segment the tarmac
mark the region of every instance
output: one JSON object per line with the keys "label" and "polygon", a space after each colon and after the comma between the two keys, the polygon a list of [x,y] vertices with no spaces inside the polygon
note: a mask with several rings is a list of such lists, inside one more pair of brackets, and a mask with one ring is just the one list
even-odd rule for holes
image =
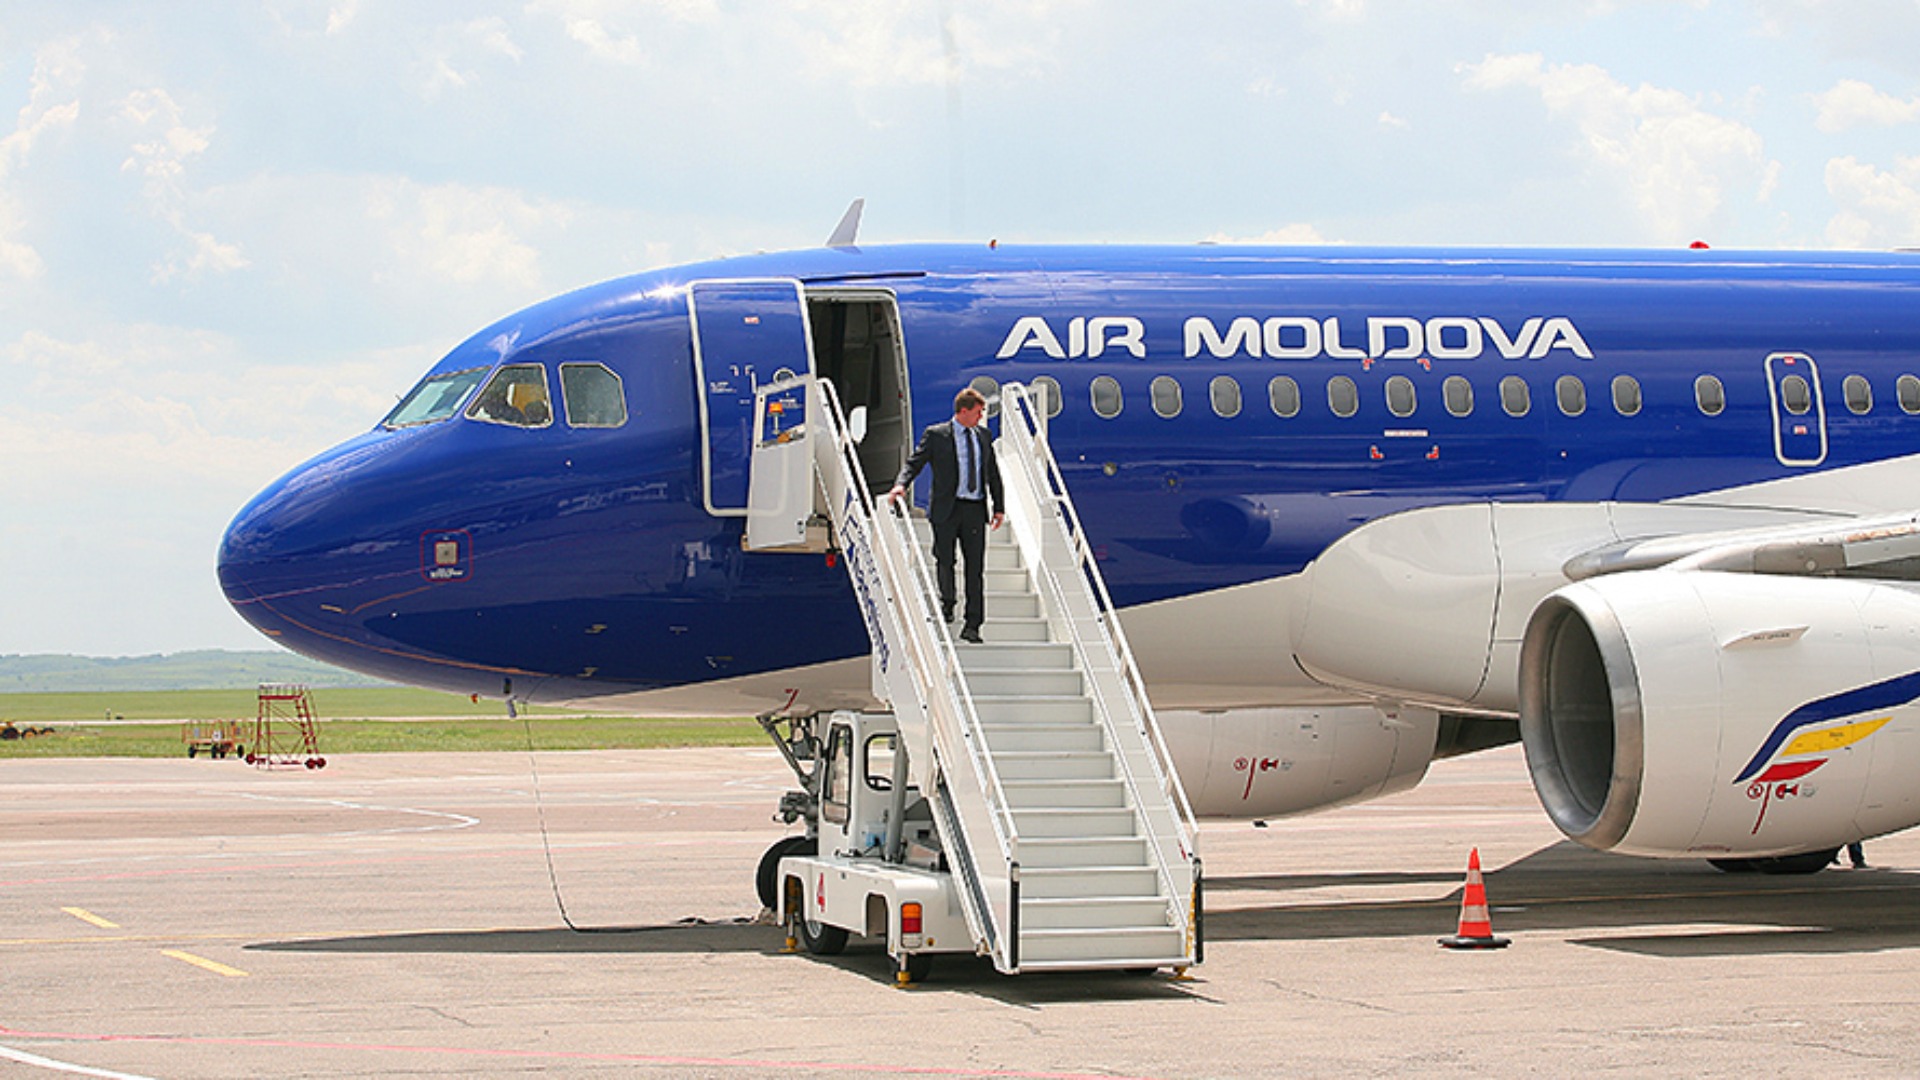
{"label": "tarmac", "polygon": [[[228,759],[0,761],[0,1076],[210,1077],[569,1076],[708,1077],[1123,1077],[1648,1075],[1911,1075],[1920,1059],[1920,838],[1905,834],[1868,843],[1869,870],[1834,869],[1804,878],[1722,874],[1697,861],[1657,862],[1594,854],[1563,841],[1537,807],[1518,747],[1436,764],[1420,788],[1379,802],[1259,828],[1243,822],[1205,825],[1206,959],[1188,974],[1001,976],[979,958],[941,958],[928,982],[897,990],[883,949],[861,939],[836,959],[784,954],[780,930],[756,923],[751,873],[762,850],[787,831],[771,814],[791,778],[771,748],[528,754],[330,755],[325,770],[258,770]],[[1514,942],[1507,950],[1460,954],[1435,945],[1455,929],[1468,851],[1480,849],[1494,930]]]}

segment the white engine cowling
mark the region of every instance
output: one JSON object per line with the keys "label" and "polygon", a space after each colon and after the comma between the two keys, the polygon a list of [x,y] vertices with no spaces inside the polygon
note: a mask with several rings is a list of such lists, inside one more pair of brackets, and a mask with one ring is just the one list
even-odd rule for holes
{"label": "white engine cowling", "polygon": [[1416,786],[1434,755],[1440,724],[1433,710],[1409,708],[1383,709],[1370,706],[1339,706],[1320,708],[1254,708],[1225,711],[1155,710],[1176,770],[1198,817],[1264,818],[1303,813],[1366,800]]}
{"label": "white engine cowling", "polygon": [[1521,732],[1535,787],[1551,819],[1571,838],[1592,848],[1649,856],[1766,857],[1818,850],[1920,824],[1920,594],[1904,585],[1862,580],[1651,570],[1602,577],[1556,590],[1537,607],[1525,632],[1520,669]]}

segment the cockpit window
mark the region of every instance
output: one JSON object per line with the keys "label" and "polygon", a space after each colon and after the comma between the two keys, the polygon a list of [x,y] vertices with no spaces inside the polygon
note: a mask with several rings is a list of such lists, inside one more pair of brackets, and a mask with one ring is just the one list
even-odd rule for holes
{"label": "cockpit window", "polygon": [[561,363],[560,371],[567,422],[572,427],[598,427],[609,428],[622,426],[627,421],[627,410],[622,384],[618,375],[600,363]]}
{"label": "cockpit window", "polygon": [[538,364],[510,364],[501,366],[465,413],[470,418],[522,427],[545,427],[551,423],[552,413],[544,365]]}
{"label": "cockpit window", "polygon": [[488,372],[486,366],[432,376],[423,380],[383,419],[382,424],[390,428],[419,425],[443,420],[455,413],[466,396]]}

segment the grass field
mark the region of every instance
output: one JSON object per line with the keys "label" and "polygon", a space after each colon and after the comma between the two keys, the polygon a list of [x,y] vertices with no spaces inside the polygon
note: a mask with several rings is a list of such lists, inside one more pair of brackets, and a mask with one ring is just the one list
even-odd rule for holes
{"label": "grass field", "polygon": [[[539,717],[522,720],[490,718],[396,722],[377,720],[334,720],[317,723],[319,753],[525,751],[530,745],[539,750],[633,749],[677,747],[759,745],[766,738],[752,719],[661,720],[641,718]],[[0,759],[72,757],[179,757],[187,753],[181,725],[173,723],[56,724],[54,733],[0,742]],[[250,721],[240,729],[243,741],[251,737]]]}
{"label": "grass field", "polygon": [[[503,703],[429,691],[398,688],[343,688],[312,691],[320,753],[508,751],[534,749],[567,750],[758,745],[765,737],[749,717],[679,720],[593,716],[552,708],[523,709],[524,720],[506,718]],[[0,759],[59,757],[184,757],[183,721],[240,720],[243,734],[250,736],[258,705],[254,690],[0,694],[0,718],[20,729],[52,726],[53,733],[0,742]]]}
{"label": "grass field", "polygon": [[[256,691],[251,689],[227,690],[123,691],[71,693],[0,693],[0,720],[37,724],[62,721],[129,720],[210,720],[253,718],[257,713]],[[400,687],[313,689],[311,696],[317,715],[326,718],[440,717],[503,717],[504,703],[483,699],[477,703],[462,695]],[[533,708],[533,715],[579,716],[575,711]]]}

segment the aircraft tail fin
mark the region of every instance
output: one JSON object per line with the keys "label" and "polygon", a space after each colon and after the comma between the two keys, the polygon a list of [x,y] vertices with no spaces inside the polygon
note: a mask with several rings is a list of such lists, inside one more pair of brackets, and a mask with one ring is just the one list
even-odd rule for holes
{"label": "aircraft tail fin", "polygon": [[855,198],[827,241],[825,246],[833,248],[854,246],[864,206],[864,198]]}

